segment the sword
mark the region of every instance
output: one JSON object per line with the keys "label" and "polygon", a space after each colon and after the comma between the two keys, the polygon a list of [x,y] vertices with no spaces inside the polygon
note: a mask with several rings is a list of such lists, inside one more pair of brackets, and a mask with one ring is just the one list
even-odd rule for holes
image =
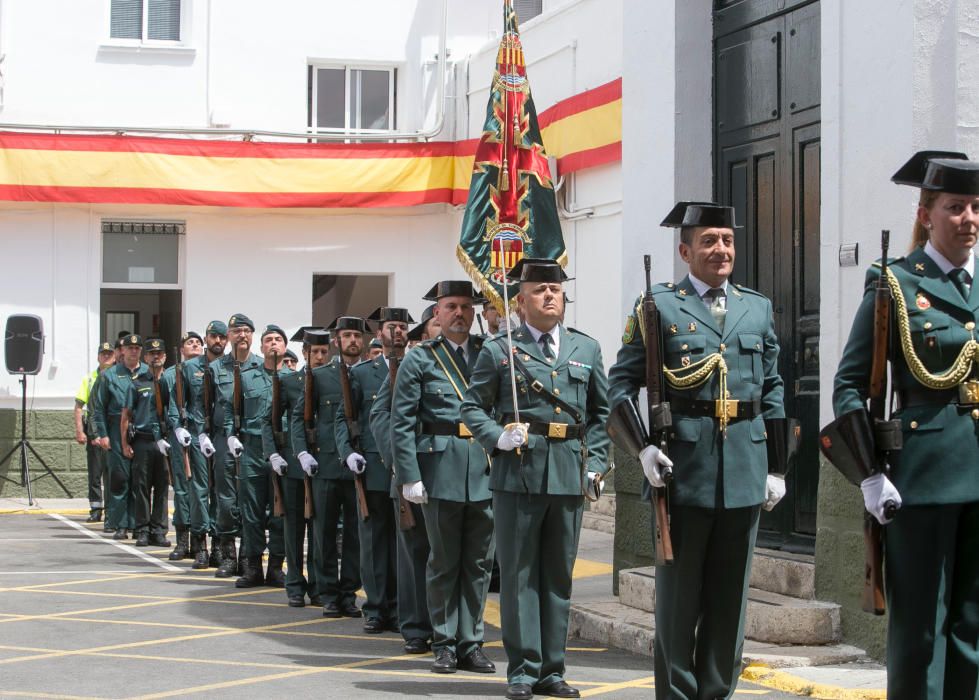
{"label": "sword", "polygon": [[[514,415],[514,422],[519,425],[521,423],[519,411],[515,369],[513,360],[514,350],[512,338],[510,307],[508,293],[508,285],[506,263],[506,257],[510,248],[510,241],[501,241],[502,254],[500,258],[501,272],[503,280],[502,286],[503,290],[504,308],[506,316],[506,327],[507,347],[510,355],[508,359]],[[521,454],[519,446],[515,453]]]}

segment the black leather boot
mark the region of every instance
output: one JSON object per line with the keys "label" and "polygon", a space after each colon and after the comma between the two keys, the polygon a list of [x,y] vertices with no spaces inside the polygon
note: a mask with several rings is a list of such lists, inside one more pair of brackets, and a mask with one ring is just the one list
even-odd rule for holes
{"label": "black leather boot", "polygon": [[220,578],[230,578],[236,574],[238,566],[234,536],[223,536],[221,544],[221,561],[216,572],[215,577]]}
{"label": "black leather boot", "polygon": [[202,534],[200,535],[191,535],[191,551],[194,561],[192,568],[196,570],[201,570],[209,568],[209,557],[206,542],[206,536]]}
{"label": "black leather boot", "polygon": [[236,588],[249,588],[263,585],[264,583],[261,566],[261,555],[257,556],[243,557],[241,561],[243,570],[242,574],[237,580],[235,584]]}
{"label": "black leather boot", "polygon": [[265,578],[265,585],[270,587],[285,588],[285,576],[282,569],[284,558],[280,556],[276,556],[270,555],[268,561],[268,566]]}
{"label": "black leather boot", "polygon": [[171,545],[171,543],[166,537],[166,533],[151,533],[149,536],[149,544],[154,546],[167,547]]}
{"label": "black leather boot", "polygon": [[175,539],[176,543],[172,552],[168,555],[168,559],[172,561],[177,561],[186,558],[190,558],[189,528],[185,526],[177,526]]}
{"label": "black leather boot", "polygon": [[96,522],[100,522],[102,519],[103,508],[92,508],[90,511],[90,515],[85,521],[91,523]]}
{"label": "black leather boot", "polygon": [[217,535],[211,534],[211,546],[209,558],[209,567],[216,568],[220,566],[222,560],[220,544],[220,539]]}

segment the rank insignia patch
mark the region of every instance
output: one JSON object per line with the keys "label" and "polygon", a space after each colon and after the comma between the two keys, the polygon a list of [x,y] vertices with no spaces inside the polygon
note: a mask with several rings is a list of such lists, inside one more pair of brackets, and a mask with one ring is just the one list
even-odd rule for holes
{"label": "rank insignia patch", "polygon": [[690,322],[688,326],[688,331],[692,333],[696,331],[697,327],[695,322]]}
{"label": "rank insignia patch", "polygon": [[623,343],[627,344],[630,343],[634,340],[636,331],[636,318],[631,314],[627,319],[622,338]]}

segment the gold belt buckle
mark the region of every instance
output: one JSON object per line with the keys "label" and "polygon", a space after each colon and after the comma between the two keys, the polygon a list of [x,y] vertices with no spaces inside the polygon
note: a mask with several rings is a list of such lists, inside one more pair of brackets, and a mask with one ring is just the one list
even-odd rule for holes
{"label": "gold belt buckle", "polygon": [[568,425],[564,423],[552,423],[554,422],[548,424],[548,433],[547,438],[566,439],[567,435],[567,429]]}
{"label": "gold belt buckle", "polygon": [[457,430],[458,436],[464,438],[468,438],[472,437],[472,433],[466,424],[459,422]]}
{"label": "gold belt buckle", "polygon": [[968,380],[958,386],[958,403],[961,405],[979,404],[979,380]]}
{"label": "gold belt buckle", "polygon": [[[739,400],[729,399],[727,401],[727,418],[732,419],[737,418],[737,415]],[[715,400],[715,417],[719,418],[723,417],[723,408],[722,410],[723,402],[720,400]]]}

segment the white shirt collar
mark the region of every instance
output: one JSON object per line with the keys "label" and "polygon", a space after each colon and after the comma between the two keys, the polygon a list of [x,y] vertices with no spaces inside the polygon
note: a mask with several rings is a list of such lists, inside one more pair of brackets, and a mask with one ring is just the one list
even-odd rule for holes
{"label": "white shirt collar", "polygon": [[468,361],[469,354],[469,350],[468,346],[469,342],[467,337],[466,343],[461,344],[457,344],[450,340],[447,336],[443,336],[444,340],[448,343],[454,353],[458,347],[462,347],[464,354]]}
{"label": "white shirt collar", "polygon": [[[552,340],[552,350],[556,358],[559,354],[560,346],[560,324],[555,324],[555,325],[548,334]],[[532,336],[537,344],[540,345],[540,339],[544,334],[544,332],[527,323],[526,325]]]}
{"label": "white shirt collar", "polygon": [[[712,287],[696,277],[692,273],[688,273],[688,276],[696,291],[698,296],[703,299],[705,295]],[[723,289],[727,294],[728,281],[726,278],[720,288]]]}
{"label": "white shirt collar", "polygon": [[[959,267],[952,263],[932,245],[930,240],[925,245],[924,250],[925,254],[929,256],[941,270],[943,274],[948,275],[950,271]],[[968,272],[970,279],[974,279],[975,255],[971,253],[966,262],[962,267]]]}

